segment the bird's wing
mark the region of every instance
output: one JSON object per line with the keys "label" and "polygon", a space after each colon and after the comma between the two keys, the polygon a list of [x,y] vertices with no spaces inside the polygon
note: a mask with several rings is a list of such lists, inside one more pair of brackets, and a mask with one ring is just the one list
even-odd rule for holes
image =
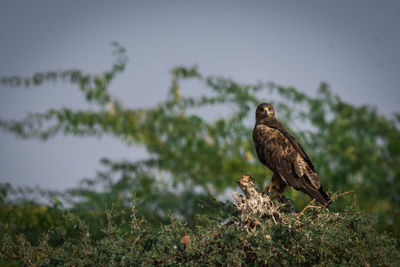
{"label": "bird's wing", "polygon": [[294,171],[294,164],[297,154],[296,150],[289,140],[277,129],[261,124],[256,126],[253,132],[253,138],[258,156],[261,162],[271,169],[271,170],[279,175],[287,184],[296,188],[304,187]]}
{"label": "bird's wing", "polygon": [[299,178],[306,176],[308,181],[315,189],[319,189],[321,185],[320,180],[316,172],[313,164],[301,145],[297,141],[283,126],[283,125],[279,123],[269,126],[279,131],[291,144],[294,148],[296,152],[296,156],[292,158],[292,162],[295,172]]}
{"label": "bird's wing", "polygon": [[288,133],[279,122],[277,123],[270,123],[268,126],[263,124],[256,126],[254,133],[254,137],[258,156],[261,162],[266,165],[275,172],[277,172],[286,183],[296,188],[302,188],[306,187],[311,189],[318,190],[321,186],[319,178],[315,171],[314,167],[301,145],[297,142],[295,138]]}
{"label": "bird's wing", "polygon": [[270,127],[279,130],[290,142],[294,147],[296,149],[297,153],[299,153],[308,164],[314,172],[315,170],[314,166],[313,164],[303,148],[291,134],[286,130],[282,124],[277,121],[276,122],[276,123],[268,126]]}

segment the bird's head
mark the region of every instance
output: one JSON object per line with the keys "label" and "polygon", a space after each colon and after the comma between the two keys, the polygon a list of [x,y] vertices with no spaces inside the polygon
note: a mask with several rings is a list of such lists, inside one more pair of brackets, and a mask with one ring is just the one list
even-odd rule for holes
{"label": "bird's head", "polygon": [[268,117],[270,118],[274,118],[275,117],[275,113],[274,109],[272,105],[268,103],[263,103],[259,105],[256,110],[256,121],[258,121]]}

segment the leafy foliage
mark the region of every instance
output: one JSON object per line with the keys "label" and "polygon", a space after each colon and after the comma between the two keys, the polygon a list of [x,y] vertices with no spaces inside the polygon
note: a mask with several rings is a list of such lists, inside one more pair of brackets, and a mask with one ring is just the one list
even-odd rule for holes
{"label": "leafy foliage", "polygon": [[[233,224],[225,225],[220,222],[226,214],[215,220],[204,218],[207,222],[204,226],[198,224],[194,230],[172,217],[170,223],[156,230],[152,230],[144,226],[144,221],[136,216],[135,203],[132,207],[131,220],[122,225],[113,221],[113,210],[106,210],[107,220],[106,226],[102,230],[104,236],[99,240],[92,238],[89,226],[78,217],[70,213],[65,213],[65,218],[71,222],[76,228],[69,232],[62,228],[54,228],[45,233],[37,246],[33,246],[22,237],[11,237],[6,234],[1,237],[3,241],[0,246],[0,254],[4,263],[25,264],[43,266],[51,265],[86,266],[102,266],[177,265],[227,265],[234,266],[243,265],[296,265],[328,265],[347,265],[351,266],[366,265],[393,265],[400,264],[400,253],[395,247],[395,241],[387,236],[378,234],[371,226],[371,218],[360,212],[354,204],[340,214],[322,210],[308,210],[297,216],[287,214],[281,217],[282,223],[276,224],[271,220],[262,221],[259,230],[249,233],[237,229]],[[228,207],[218,202],[214,203],[221,211]],[[55,244],[54,238],[63,240]]]}
{"label": "leafy foliage", "polygon": [[[86,110],[76,110],[68,108],[50,109],[43,113],[33,113],[18,121],[0,119],[0,128],[22,138],[31,138],[46,140],[59,134],[79,136],[95,136],[112,135],[129,145],[146,147],[148,158],[137,162],[100,159],[104,169],[98,172],[97,177],[83,180],[78,187],[62,192],[48,193],[54,207],[24,202],[18,205],[13,202],[12,190],[6,185],[1,186],[0,232],[11,241],[20,233],[25,233],[28,239],[18,245],[37,244],[40,233],[46,232],[50,226],[68,228],[73,226],[60,217],[65,204],[73,214],[78,215],[92,231],[88,242],[105,242],[110,237],[100,230],[109,225],[104,219],[104,211],[113,205],[114,220],[122,225],[120,231],[127,232],[129,216],[126,212],[133,194],[136,194],[136,213],[146,218],[146,227],[158,228],[169,221],[168,209],[194,229],[197,215],[204,214],[214,217],[217,210],[206,205],[208,199],[223,196],[236,186],[236,180],[244,173],[252,174],[260,188],[270,179],[271,173],[258,162],[251,138],[254,108],[261,102],[270,102],[275,106],[278,118],[303,145],[314,163],[325,189],[336,190],[353,190],[362,209],[377,217],[376,227],[380,230],[388,230],[400,237],[400,132],[399,128],[400,114],[395,114],[390,118],[381,114],[374,108],[366,105],[358,107],[345,102],[331,92],[327,84],[321,84],[316,96],[309,96],[291,87],[285,87],[272,83],[242,84],[223,77],[205,76],[195,67],[176,67],[171,71],[172,81],[166,100],[148,108],[129,108],[110,93],[109,87],[112,82],[124,69],[128,60],[125,49],[114,42],[116,60],[111,69],[100,74],[93,75],[77,69],[55,72],[37,73],[29,78],[17,77],[2,77],[0,81],[2,85],[14,87],[32,87],[55,81],[69,82],[76,85],[93,108]],[[291,189],[287,194],[294,200],[297,208],[302,207],[309,201],[308,197]],[[332,210],[343,210],[350,204],[345,201],[336,201]],[[189,84],[203,89],[195,92],[182,89]],[[59,236],[58,242],[65,240],[73,237]],[[201,231],[205,233],[212,230],[205,225]],[[148,252],[149,246],[145,241],[144,248]],[[157,242],[167,242],[153,236]],[[223,115],[210,114],[214,110]],[[237,251],[230,257],[241,255]],[[75,253],[85,253],[82,248]],[[70,239],[70,246],[77,241]]]}

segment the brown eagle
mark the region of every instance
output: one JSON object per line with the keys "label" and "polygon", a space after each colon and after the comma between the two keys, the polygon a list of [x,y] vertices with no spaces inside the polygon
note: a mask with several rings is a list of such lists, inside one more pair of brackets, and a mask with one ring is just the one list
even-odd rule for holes
{"label": "brown eagle", "polygon": [[305,152],[303,148],[297,141],[284,127],[275,117],[275,112],[273,106],[267,103],[262,103],[257,107],[256,114],[256,121],[253,132],[253,139],[259,160],[265,165],[274,173],[270,184],[266,187],[270,192],[273,188],[278,194],[282,194],[288,185],[308,195],[322,205],[329,207],[330,199],[323,190],[320,180],[310,159]]}

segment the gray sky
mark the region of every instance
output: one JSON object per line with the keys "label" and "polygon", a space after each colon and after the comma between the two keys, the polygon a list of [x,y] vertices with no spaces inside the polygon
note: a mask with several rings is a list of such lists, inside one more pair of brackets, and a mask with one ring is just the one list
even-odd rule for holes
{"label": "gray sky", "polygon": [[[108,69],[112,60],[110,42],[117,41],[127,48],[130,60],[128,67],[124,73],[115,80],[109,90],[130,107],[150,107],[165,98],[170,80],[169,70],[174,66],[198,64],[202,73],[228,76],[240,82],[272,81],[284,85],[291,85],[313,95],[321,81],[328,82],[334,92],[345,100],[355,104],[370,104],[378,107],[380,112],[387,114],[400,110],[400,1],[195,1],[21,1],[1,0],[0,5],[0,76],[21,75],[29,76],[38,71],[78,68],[95,73]],[[145,157],[145,151],[136,147],[128,147],[112,137],[97,139],[59,136],[46,142],[31,140],[22,140],[0,131],[0,182],[9,182],[14,185],[38,185],[51,189],[62,189],[76,185],[81,178],[94,176],[99,166],[98,160],[104,156],[114,159],[136,159]],[[0,117],[10,119],[22,118],[27,112],[42,112],[47,109],[66,106],[84,109],[88,107],[78,89],[68,84],[50,84],[30,89],[0,87]]]}

